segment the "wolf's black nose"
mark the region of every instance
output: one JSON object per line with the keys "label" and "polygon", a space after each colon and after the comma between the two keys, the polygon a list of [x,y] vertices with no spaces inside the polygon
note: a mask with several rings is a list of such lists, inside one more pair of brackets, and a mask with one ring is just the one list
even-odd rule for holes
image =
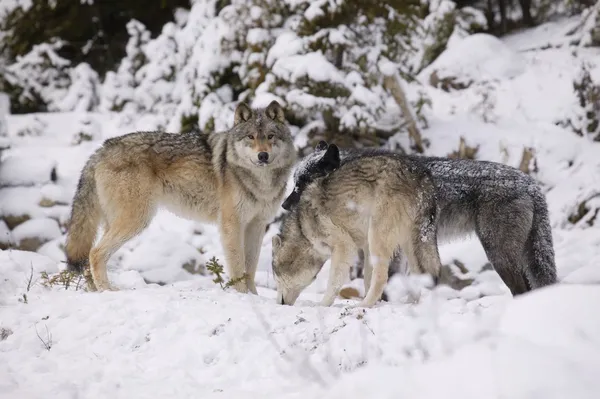
{"label": "wolf's black nose", "polygon": [[264,162],[268,161],[269,155],[267,152],[259,152],[258,155],[258,159],[260,162]]}

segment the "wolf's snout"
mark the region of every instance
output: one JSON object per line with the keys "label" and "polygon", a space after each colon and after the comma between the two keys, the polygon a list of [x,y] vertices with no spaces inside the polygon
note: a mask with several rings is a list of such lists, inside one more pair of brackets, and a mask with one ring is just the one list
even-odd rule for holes
{"label": "wolf's snout", "polygon": [[266,152],[259,152],[258,155],[258,160],[263,163],[267,162],[269,157],[269,154]]}

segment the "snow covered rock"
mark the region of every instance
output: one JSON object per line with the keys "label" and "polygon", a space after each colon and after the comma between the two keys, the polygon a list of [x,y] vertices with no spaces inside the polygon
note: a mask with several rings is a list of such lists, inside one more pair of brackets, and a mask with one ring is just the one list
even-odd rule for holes
{"label": "snow covered rock", "polygon": [[27,251],[35,251],[43,244],[53,239],[60,237],[62,234],[58,224],[54,219],[46,218],[37,218],[26,221],[15,228],[12,233],[16,245],[19,249]]}
{"label": "snow covered rock", "polygon": [[2,162],[2,167],[0,170],[0,186],[29,186],[46,183],[55,180],[55,161],[51,158],[35,156],[35,158],[25,153],[9,156]]}
{"label": "snow covered rock", "polygon": [[3,220],[0,220],[0,250],[5,250],[11,247],[13,241],[11,231]]}

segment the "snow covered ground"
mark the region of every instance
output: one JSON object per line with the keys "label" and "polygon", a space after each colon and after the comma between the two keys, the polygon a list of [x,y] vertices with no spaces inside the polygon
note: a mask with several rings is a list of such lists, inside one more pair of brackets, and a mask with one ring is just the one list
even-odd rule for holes
{"label": "snow covered ground", "polygon": [[[475,275],[476,283],[458,292],[445,288],[425,292],[417,305],[402,302],[403,278],[389,282],[392,301],[367,310],[348,307],[354,302],[340,299],[331,309],[315,306],[326,283],[327,267],[294,307],[275,305],[270,263],[272,227],[265,238],[259,264],[259,297],[224,291],[207,276],[191,273],[213,256],[224,259],[216,228],[181,219],[161,211],[148,230],[124,246],[109,262],[109,276],[120,292],[90,293],[58,286],[44,288],[41,272],[52,274],[63,268],[64,226],[80,170],[88,156],[106,139],[136,129],[155,129],[156,118],[125,119],[122,115],[74,112],[8,116],[8,136],[11,142],[0,172],[0,213],[7,221],[0,223],[0,243],[18,244],[29,238],[46,242],[36,253],[11,249],[0,252],[0,398],[155,398],[243,398],[401,398],[599,398],[600,390],[600,220],[590,227],[589,216],[572,225],[568,220],[582,202],[597,207],[600,191],[600,145],[554,124],[570,115],[576,99],[571,86],[582,61],[597,61],[599,49],[550,48],[538,51],[546,37],[559,44],[572,21],[566,20],[508,37],[502,41],[479,34],[451,44],[449,50],[418,76],[425,86],[409,88],[424,90],[433,98],[428,127],[422,134],[432,142],[427,154],[446,155],[457,149],[461,135],[469,146],[479,145],[477,157],[518,166],[524,146],[536,148],[537,177],[544,185],[549,203],[560,284],[514,299],[493,271],[476,272],[487,262],[479,242],[470,239],[440,247],[444,264],[459,259]],[[468,89],[448,93],[426,85],[433,70],[440,75],[476,81]],[[32,219],[14,228],[7,225],[25,215]],[[593,67],[592,76],[600,78],[600,67]],[[406,134],[393,138],[406,145]]]}

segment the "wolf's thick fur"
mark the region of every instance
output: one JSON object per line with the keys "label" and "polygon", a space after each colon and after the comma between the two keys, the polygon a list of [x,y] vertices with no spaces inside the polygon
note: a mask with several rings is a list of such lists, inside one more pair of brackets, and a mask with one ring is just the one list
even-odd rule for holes
{"label": "wolf's thick fur", "polygon": [[[437,237],[442,242],[474,232],[478,237],[491,263],[513,294],[517,295],[555,283],[557,279],[551,230],[545,197],[534,179],[515,168],[494,162],[467,160],[454,160],[440,157],[404,156],[429,171],[433,179],[437,206]],[[284,201],[283,207],[289,210],[295,206],[308,183],[329,173],[331,169],[329,162],[323,160],[327,143],[321,141],[313,153],[304,159],[295,173],[295,189]],[[383,151],[375,150],[346,149],[341,151],[342,165],[346,162],[369,162],[373,155]],[[369,274],[368,263],[365,259],[365,276]]]}
{"label": "wolf's thick fur", "polygon": [[[226,132],[210,134],[197,133],[177,134],[154,132],[137,132],[109,139],[90,157],[82,172],[74,199],[66,245],[67,262],[71,270],[81,271],[88,261],[95,286],[99,290],[111,289],[106,272],[106,264],[111,255],[126,242],[143,231],[151,222],[159,206],[163,206],[180,216],[200,221],[218,224],[225,253],[226,268],[231,279],[238,279],[246,275],[246,282],[241,281],[234,287],[239,291],[256,293],[254,278],[262,240],[268,223],[274,217],[281,202],[296,155],[289,129],[286,125],[283,110],[274,100],[267,108],[253,110],[243,103],[236,108],[233,128]],[[105,233],[97,245],[92,248],[100,222],[105,226]]]}
{"label": "wolf's thick fur", "polygon": [[367,294],[359,306],[371,307],[380,298],[388,278],[388,265],[398,247],[410,260],[411,270],[416,273],[427,273],[437,279],[441,265],[437,248],[435,224],[436,207],[433,184],[429,172],[411,158],[401,157],[391,152],[381,152],[352,160],[346,160],[341,166],[336,145],[330,145],[323,156],[332,171],[327,176],[314,178],[303,187],[303,191],[292,211],[284,217],[280,234],[273,237],[273,269],[277,283],[279,304],[293,304],[302,290],[311,283],[327,259],[331,256],[331,267],[327,290],[321,304],[328,306],[332,304],[347,276],[358,249],[362,249],[373,264],[373,273],[369,277]]}

